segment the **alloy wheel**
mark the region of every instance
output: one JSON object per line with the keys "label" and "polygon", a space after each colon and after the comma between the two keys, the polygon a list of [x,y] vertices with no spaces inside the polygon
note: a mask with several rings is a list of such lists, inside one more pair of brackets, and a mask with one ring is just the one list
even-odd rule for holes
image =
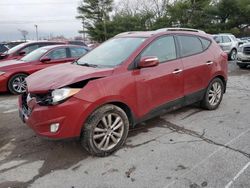
{"label": "alloy wheel", "polygon": [[118,144],[122,137],[124,132],[124,123],[120,115],[119,115],[115,113],[110,113],[105,115],[104,115],[97,125],[94,129],[93,140],[95,145],[99,150],[106,151],[110,150],[116,146]]}
{"label": "alloy wheel", "polygon": [[25,77],[20,75],[21,76],[16,77],[13,81],[12,84],[13,90],[17,93],[24,93],[26,90],[27,85],[25,79]]}
{"label": "alloy wheel", "polygon": [[210,105],[215,106],[220,102],[222,95],[222,87],[220,83],[216,82],[215,81],[209,91],[208,98]]}
{"label": "alloy wheel", "polygon": [[232,50],[231,55],[231,60],[236,60],[237,56],[237,51],[236,50]]}

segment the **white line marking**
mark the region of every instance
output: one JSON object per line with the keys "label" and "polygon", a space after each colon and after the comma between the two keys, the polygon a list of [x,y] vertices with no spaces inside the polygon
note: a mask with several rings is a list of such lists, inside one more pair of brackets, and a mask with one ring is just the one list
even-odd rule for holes
{"label": "white line marking", "polygon": [[[202,160],[202,161],[198,163],[192,168],[188,171],[180,175],[179,177],[185,176],[185,175],[194,170],[194,169],[198,167],[204,163],[210,158],[218,152],[223,149],[227,149],[222,146],[219,146],[219,148],[213,152],[207,157]],[[227,146],[228,146],[239,138],[244,135],[248,132],[250,131],[250,129],[246,130],[245,132],[243,132],[233,139],[229,141],[229,142],[224,145]],[[176,181],[177,180],[173,181],[166,186],[166,188],[170,186],[176,182]]]}
{"label": "white line marking", "polygon": [[12,110],[5,111],[2,113],[6,114],[14,112],[17,112],[19,110],[17,109],[10,109]]}
{"label": "white line marking", "polygon": [[239,177],[242,173],[244,173],[245,170],[250,166],[250,162],[248,162],[237,174],[233,179],[234,180],[232,180],[224,187],[227,188],[231,187],[231,186]]}

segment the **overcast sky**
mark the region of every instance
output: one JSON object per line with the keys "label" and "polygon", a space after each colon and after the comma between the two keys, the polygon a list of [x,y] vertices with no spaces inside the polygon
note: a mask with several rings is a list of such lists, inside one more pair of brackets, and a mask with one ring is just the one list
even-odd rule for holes
{"label": "overcast sky", "polygon": [[28,37],[30,39],[35,39],[35,29],[34,25],[37,24],[40,37],[49,36],[51,33],[55,36],[59,35],[63,35],[67,37],[73,37],[79,35],[77,31],[81,29],[81,24],[80,20],[75,19],[77,12],[76,8],[79,4],[80,0],[7,0],[0,0],[0,41],[7,41],[21,39],[22,37],[18,29],[26,30],[29,32]]}

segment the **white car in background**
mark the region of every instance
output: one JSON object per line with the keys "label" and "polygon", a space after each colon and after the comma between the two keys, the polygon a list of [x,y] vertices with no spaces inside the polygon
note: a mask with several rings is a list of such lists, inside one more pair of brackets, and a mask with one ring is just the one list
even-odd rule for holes
{"label": "white car in background", "polygon": [[239,42],[234,35],[225,33],[221,33],[223,34],[219,34],[213,35],[214,40],[219,44],[223,51],[227,53],[229,57],[230,60],[236,60],[237,56],[238,49],[239,45]]}
{"label": "white car in background", "polygon": [[238,51],[237,58],[237,65],[241,68],[248,68],[246,67],[250,65],[250,42],[248,43],[246,43],[240,46]]}

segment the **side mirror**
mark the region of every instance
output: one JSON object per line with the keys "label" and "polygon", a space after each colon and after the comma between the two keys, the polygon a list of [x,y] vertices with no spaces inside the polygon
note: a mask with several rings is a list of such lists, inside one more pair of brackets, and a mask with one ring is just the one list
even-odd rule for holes
{"label": "side mirror", "polygon": [[52,60],[48,57],[44,57],[39,60],[42,62],[48,62]]}
{"label": "side mirror", "polygon": [[138,68],[145,68],[154,67],[159,65],[159,59],[156,57],[145,57],[141,58],[141,59],[138,65]]}
{"label": "side mirror", "polygon": [[27,53],[24,51],[20,51],[19,54],[21,56],[23,56]]}

